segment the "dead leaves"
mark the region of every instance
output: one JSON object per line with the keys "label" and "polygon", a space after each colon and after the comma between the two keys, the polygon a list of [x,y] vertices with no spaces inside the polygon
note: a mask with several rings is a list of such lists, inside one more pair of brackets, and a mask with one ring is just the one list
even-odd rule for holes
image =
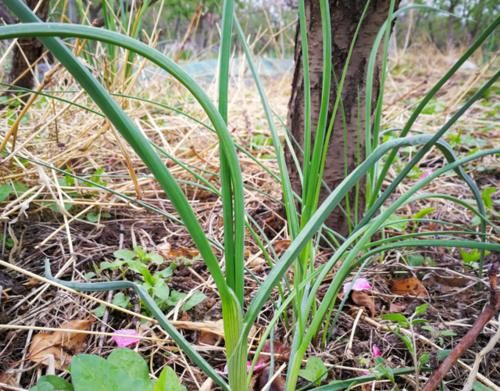
{"label": "dead leaves", "polygon": [[274,249],[276,252],[278,256],[280,256],[287,250],[291,243],[291,240],[287,239],[283,239],[285,240],[276,240],[274,243]]}
{"label": "dead leaves", "polygon": [[281,374],[276,375],[276,366],[275,371],[272,375],[274,378],[270,377],[270,373],[269,364],[271,356],[271,349],[276,363],[279,364],[288,361],[290,352],[290,349],[285,344],[275,341],[270,349],[272,345],[268,342],[265,343],[261,353],[256,362],[254,369],[254,375],[252,379],[253,389],[255,391],[259,391],[265,388],[271,379],[273,379],[268,389],[272,391],[281,391],[285,389],[285,381]]}
{"label": "dead leaves", "polygon": [[[359,278],[352,282],[349,282],[344,284],[343,294],[346,295],[350,290],[350,300],[356,305],[367,308],[370,313],[371,317],[377,316],[377,307],[376,307],[374,295],[377,296],[376,292],[374,292],[370,283],[366,278]],[[412,276],[407,278],[388,280],[390,281],[384,283],[388,285],[392,293],[400,296],[420,298],[428,298],[429,294],[426,288],[418,278]],[[403,312],[406,308],[407,304],[395,303],[390,303],[390,312]]]}
{"label": "dead leaves", "polygon": [[198,335],[198,344],[204,345],[215,346],[219,344],[222,340],[224,336],[223,319],[216,321],[193,322],[189,321],[179,321],[175,323],[175,326],[183,329],[197,331]]}
{"label": "dead leaves", "polygon": [[410,296],[422,298],[425,298],[429,296],[427,290],[420,280],[415,277],[408,277],[410,278],[396,279],[390,281],[390,289],[392,293],[397,295],[404,296]]}
{"label": "dead leaves", "polygon": [[477,280],[472,279],[455,275],[441,275],[435,272],[427,274],[424,278],[425,283],[430,288],[432,292],[436,292],[442,294],[448,294],[460,291],[464,291],[468,288],[472,287],[477,281]]}
{"label": "dead leaves", "polygon": [[375,317],[377,315],[376,306],[373,297],[367,293],[363,291],[354,291],[354,289],[351,293],[351,298],[354,303],[359,306],[362,306],[368,309],[370,313],[371,317]]}
{"label": "dead leaves", "polygon": [[88,334],[80,332],[88,330],[93,322],[92,320],[74,320],[65,322],[60,326],[61,331],[56,331],[49,333],[40,333],[35,335],[29,349],[28,358],[32,361],[60,369],[66,369],[74,355],[83,351]]}
{"label": "dead leaves", "polygon": [[195,248],[182,247],[176,246],[178,247],[172,247],[169,242],[164,242],[156,247],[156,251],[166,260],[175,260],[179,258],[184,258],[191,259],[195,258],[199,255],[199,251]]}

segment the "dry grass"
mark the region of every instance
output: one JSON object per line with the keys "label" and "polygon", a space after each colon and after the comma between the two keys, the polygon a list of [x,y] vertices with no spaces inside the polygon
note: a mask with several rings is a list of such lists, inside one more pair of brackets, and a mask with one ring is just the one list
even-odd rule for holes
{"label": "dry grass", "polygon": [[[136,297],[128,313],[119,308],[108,308],[102,318],[94,318],[93,311],[101,300],[111,302],[114,293],[77,294],[57,287],[40,277],[44,258],[50,258],[54,270],[63,278],[81,280],[101,261],[112,258],[113,250],[138,246],[157,251],[167,243],[172,247],[191,248],[191,241],[183,227],[173,219],[149,211],[133,202],[78,181],[74,183],[61,181],[62,175],[47,167],[53,166],[90,179],[98,170],[105,170],[100,178],[109,188],[175,216],[172,207],[141,162],[102,117],[63,102],[38,97],[21,123],[13,151],[2,157],[0,175],[2,183],[23,182],[29,190],[2,203],[0,211],[1,259],[14,266],[0,268],[0,357],[0,382],[28,389],[47,368],[28,361],[27,352],[37,328],[58,328],[65,320],[90,318],[95,319],[85,351],[104,355],[114,348],[108,333],[121,328],[138,328],[143,338],[138,349],[149,361],[153,373],[157,373],[164,364],[173,366],[190,389],[199,389],[205,377],[189,363],[151,319],[145,319]],[[429,324],[436,329],[453,329],[458,336],[440,341],[426,330],[418,330],[426,340],[419,345],[420,351],[437,351],[436,343],[447,348],[465,332],[487,299],[484,284],[460,259],[458,252],[430,249],[422,254],[432,259],[434,264],[411,268],[413,274],[421,277],[431,293]],[[154,142],[217,187],[218,155],[216,138],[210,130],[172,111],[135,100],[121,100],[128,113]],[[393,367],[412,365],[410,356],[396,336],[381,327],[380,320],[358,315],[358,308],[351,305],[341,315],[335,339],[324,349],[319,346],[310,348],[326,362],[336,379],[358,375],[370,367],[370,346],[378,344]],[[427,49],[396,54],[392,60],[384,116],[388,129],[401,127],[418,100],[443,73],[457,55],[443,55]],[[269,135],[256,92],[243,76],[233,80],[230,107],[230,126],[235,139],[273,172],[277,170],[271,146],[255,145],[255,134]],[[245,182],[247,211],[261,226],[271,241],[285,239],[285,223],[279,215],[280,192],[278,183],[249,157],[240,153]],[[493,95],[471,109],[450,132],[449,139],[459,154],[466,154],[475,148],[499,147],[498,114],[500,101]],[[187,293],[198,289],[207,295],[207,300],[187,314],[174,310],[170,312],[170,320],[207,322],[219,319],[219,305],[213,285],[201,262],[181,258],[174,259],[179,265],[170,284],[174,288]],[[415,130],[432,133],[494,69],[494,61],[486,65],[459,73],[439,95],[436,112],[420,117]],[[200,183],[171,159],[164,160],[181,183],[205,229],[219,243],[222,237],[221,202],[214,194],[192,183]],[[397,297],[390,292],[387,282],[396,274],[406,270],[407,252],[393,251],[365,274],[375,285],[378,311],[388,311],[390,304],[398,303],[410,314],[422,300]],[[131,89],[133,94],[174,107],[206,122],[201,110],[171,80],[158,76],[151,82],[138,81]],[[92,103],[70,80],[63,70],[58,70],[46,88],[69,101],[93,108]],[[411,215],[426,205],[435,207],[432,217],[459,223],[472,219],[468,213],[454,205],[437,200],[407,207],[401,214]],[[286,117],[290,75],[266,82],[272,107],[282,118]],[[200,343],[201,327],[184,332],[211,362],[222,370],[225,365],[220,340],[211,346]],[[476,164],[473,175],[482,187],[498,185],[498,159],[490,157]],[[446,176],[433,183],[427,190],[470,198],[468,191],[454,176]],[[247,238],[248,266],[258,280],[264,276],[266,267],[255,244]],[[493,352],[478,372],[496,384],[500,382],[500,354]],[[454,277],[458,274],[467,282],[461,289],[445,293],[435,281],[436,275]],[[19,108],[1,110],[0,136],[7,134]],[[457,366],[447,387],[459,390],[468,373]],[[422,170],[438,168],[443,162],[437,153],[430,152],[422,164]],[[492,321],[474,350],[478,352],[500,325]],[[271,306],[262,313],[256,332],[265,327],[272,311]],[[285,340],[287,330],[280,326],[276,333],[276,339]],[[247,287],[249,294],[257,283],[249,277]],[[412,389],[413,378],[406,377],[401,381]],[[471,351],[463,362],[471,364],[475,355]],[[213,97],[216,86],[210,84],[205,87]],[[88,221],[92,214],[101,215],[97,221]],[[430,226],[422,224],[414,229],[425,230]],[[71,209],[65,210],[64,203],[72,204]],[[378,390],[390,386],[380,383]],[[403,193],[409,182],[399,188]]]}

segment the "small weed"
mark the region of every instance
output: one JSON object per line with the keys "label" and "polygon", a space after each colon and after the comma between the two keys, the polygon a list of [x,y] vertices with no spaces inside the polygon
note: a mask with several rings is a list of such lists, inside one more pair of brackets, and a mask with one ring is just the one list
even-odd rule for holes
{"label": "small weed", "polygon": [[[202,302],[206,298],[203,293],[196,291],[186,300],[187,294],[169,288],[167,283],[176,267],[176,263],[172,263],[165,268],[159,269],[165,262],[162,256],[155,252],[147,251],[141,247],[135,247],[133,250],[125,249],[114,251],[115,260],[111,262],[105,261],[100,263],[99,271],[111,270],[115,270],[119,272],[121,276],[131,272],[142,277],[141,284],[154,299],[158,305],[162,310],[166,310],[177,305],[178,303],[183,302],[182,307],[182,311],[188,311]],[[122,294],[119,293],[114,296],[113,303],[121,307],[126,308],[130,301]],[[98,310],[96,317],[104,312],[98,306],[94,313]],[[152,271],[155,267],[159,270]]]}
{"label": "small weed", "polygon": [[[425,303],[416,307],[416,308],[413,314],[409,318],[400,313],[391,313],[382,315],[382,319],[395,323],[395,327],[391,327],[391,331],[403,342],[406,348],[412,356],[415,369],[416,389],[419,390],[418,382],[420,370],[428,364],[430,360],[430,355],[427,351],[418,357],[416,338],[415,326],[425,324],[429,321],[428,320],[418,317],[427,311],[429,304]],[[408,330],[411,337],[407,335],[408,333],[401,332],[402,328]]]}

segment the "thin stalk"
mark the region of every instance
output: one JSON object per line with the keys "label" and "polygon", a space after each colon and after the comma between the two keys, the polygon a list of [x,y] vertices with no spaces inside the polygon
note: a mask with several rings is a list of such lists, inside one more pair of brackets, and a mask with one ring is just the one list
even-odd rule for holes
{"label": "thin stalk", "polygon": [[[312,128],[311,117],[311,90],[309,64],[308,40],[307,31],[307,26],[305,4],[305,0],[299,0],[298,3],[300,36],[303,75],[304,83],[304,130],[303,177],[308,179],[309,175],[309,171],[311,156],[311,145],[312,137],[311,132]],[[302,186],[306,186],[306,184],[302,182]]]}
{"label": "thin stalk", "polygon": [[[380,81],[379,90],[375,112],[373,118],[372,134],[369,134],[368,140],[371,140],[370,148],[375,148],[378,146],[379,136],[381,126],[383,101],[385,88],[385,83],[387,72],[388,53],[391,31],[391,22],[389,22],[384,34],[384,42],[382,56],[382,61],[380,73],[381,74]],[[367,199],[369,200],[373,191],[372,186],[376,177],[376,170],[377,166],[375,166],[367,177],[367,185],[366,189],[367,195]],[[395,0],[391,0],[390,2],[387,20],[392,21],[395,7]],[[365,112],[365,119],[369,126],[372,113]],[[367,96],[366,99],[372,99],[372,96]],[[368,110],[369,105],[366,105]]]}
{"label": "thin stalk", "polygon": [[[224,153],[222,144],[220,150],[220,177],[222,185],[223,216],[226,277],[227,284],[233,290],[241,308],[244,302],[244,229],[245,225],[244,214],[243,194],[238,195],[236,185],[232,180],[230,164]],[[242,327],[243,317],[241,310],[231,314],[233,319],[224,319],[225,338],[228,361],[229,383],[232,390],[243,391],[246,387],[246,374],[247,340],[239,338]],[[234,8],[234,0],[224,0],[223,7],[221,44],[219,55],[218,100],[219,113],[227,126],[228,120],[228,103],[229,93],[228,88],[229,84],[231,48]]]}

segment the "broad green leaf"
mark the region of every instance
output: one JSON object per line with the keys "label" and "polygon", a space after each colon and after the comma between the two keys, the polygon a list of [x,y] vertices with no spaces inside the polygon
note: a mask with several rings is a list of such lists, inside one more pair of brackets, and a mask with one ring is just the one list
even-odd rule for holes
{"label": "broad green leaf", "polygon": [[400,333],[397,333],[398,336],[403,342],[410,353],[413,353],[414,349],[413,343],[410,337],[407,336]]}
{"label": "broad green leaf", "polygon": [[171,265],[166,268],[160,271],[154,273],[154,277],[157,279],[165,279],[171,277],[173,274],[174,267],[175,266]]}
{"label": "broad green leaf", "polygon": [[67,175],[63,175],[65,176],[58,178],[58,182],[61,187],[71,187],[75,185],[75,179],[71,176]]}
{"label": "broad green leaf", "polygon": [[414,314],[416,315],[420,315],[426,312],[429,306],[429,305],[427,302],[416,307]]}
{"label": "broad green leaf", "polygon": [[167,304],[170,306],[174,306],[182,300],[183,300],[186,295],[185,293],[174,290],[173,289],[170,293],[170,296],[168,300],[167,299]]}
{"label": "broad green leaf", "polygon": [[116,260],[112,262],[104,261],[100,263],[99,267],[101,271],[109,269],[114,270],[121,268],[123,265],[124,267],[124,262],[119,260]]}
{"label": "broad green leaf", "polygon": [[101,318],[103,317],[106,310],[106,307],[102,304],[98,306],[93,310],[92,311],[96,317]]}
{"label": "broad green leaf", "polygon": [[478,262],[480,259],[480,251],[477,249],[473,249],[469,251],[465,250],[461,250],[459,251],[463,262],[468,264]]}
{"label": "broad green leaf", "polygon": [[30,391],[72,391],[74,390],[72,385],[62,378],[52,375],[45,376],[41,376],[36,386],[31,388]]}
{"label": "broad green leaf", "polygon": [[407,317],[400,313],[387,313],[389,314],[384,314],[380,316],[384,320],[395,322],[399,324],[403,327],[408,327],[409,325],[409,321]]}
{"label": "broad green leaf", "polygon": [[153,276],[146,266],[139,264],[139,266],[137,268],[143,277],[145,282],[150,285],[153,286],[157,283],[157,279]]}
{"label": "broad green leaf", "polygon": [[95,355],[82,354],[74,357],[71,363],[71,369],[72,380],[75,390],[80,391],[120,391],[124,390],[145,391],[152,391],[152,383],[149,377],[148,366],[142,357],[135,351],[128,349],[117,349],[112,352],[107,360]]}
{"label": "broad green leaf", "polygon": [[129,306],[130,300],[128,296],[124,296],[126,295],[122,292],[117,292],[113,297],[112,304],[123,308],[127,308]]}
{"label": "broad green leaf", "polygon": [[184,391],[187,389],[180,382],[174,370],[167,366],[162,370],[159,378],[154,385],[153,391]]}
{"label": "broad green leaf", "polygon": [[444,349],[439,351],[438,351],[436,356],[439,363],[445,360],[451,352],[451,349]]}
{"label": "broad green leaf", "polygon": [[452,337],[457,336],[457,333],[452,330],[444,330],[439,332],[439,336],[446,337]]}
{"label": "broad green leaf", "polygon": [[29,189],[29,186],[22,182],[14,182],[13,185],[13,190],[14,190],[16,194],[21,194],[25,192]]}
{"label": "broad green leaf", "polygon": [[109,391],[119,391],[116,386],[114,379],[118,374],[113,369],[105,359],[95,355],[85,354],[81,354],[74,357],[72,360],[70,368],[73,386],[76,390]]}
{"label": "broad green leaf", "polygon": [[206,295],[201,292],[197,291],[196,291],[188,298],[182,307],[183,312],[184,311],[188,311],[194,307],[202,302],[206,297]]}
{"label": "broad green leaf", "polygon": [[405,221],[404,217],[394,214],[393,213],[386,221],[386,227],[394,230],[399,232],[403,232],[407,227],[407,221]]}
{"label": "broad green leaf", "polygon": [[113,254],[115,258],[120,259],[126,261],[133,261],[136,256],[135,252],[131,250],[126,249],[122,249],[114,252]]}
{"label": "broad green leaf", "polygon": [[470,223],[472,226],[476,226],[480,225],[481,221],[481,218],[479,216],[475,215],[472,219]]}
{"label": "broad green leaf", "polygon": [[394,373],[392,369],[387,365],[386,365],[384,360],[380,357],[378,357],[375,361],[376,365],[373,369],[373,373],[374,373],[377,379],[386,379],[390,380],[394,382]]}
{"label": "broad green leaf", "polygon": [[148,255],[150,259],[151,262],[158,265],[162,264],[164,262],[164,258],[159,254],[158,253],[150,252]]}
{"label": "broad green leaf", "polygon": [[412,216],[413,218],[418,219],[422,218],[434,212],[435,210],[435,208],[431,207],[426,207],[428,208],[423,208],[417,212]]}
{"label": "broad green leaf", "polygon": [[30,391],[55,391],[57,390],[54,386],[49,383],[45,382],[38,382],[34,387],[30,388]]}
{"label": "broad green leaf", "polygon": [[429,115],[436,114],[442,112],[445,108],[446,107],[445,103],[440,100],[436,98],[432,98],[423,109],[420,113]]}
{"label": "broad green leaf", "polygon": [[1,184],[0,187],[0,202],[5,201],[9,197],[13,190],[11,185],[9,184]]}
{"label": "broad green leaf", "polygon": [[86,214],[85,218],[87,221],[95,223],[99,221],[99,213],[94,212],[90,212]]}
{"label": "broad green leaf", "polygon": [[416,255],[412,255],[408,257],[408,264],[409,266],[413,266],[415,267],[424,265],[425,259],[425,258],[423,255],[417,254]]}
{"label": "broad green leaf", "polygon": [[[102,167],[95,170],[94,174],[88,179],[98,185],[105,186],[107,185],[107,182],[102,179],[102,177],[105,172],[104,167],[103,169]],[[92,187],[96,187],[95,186],[94,184],[86,183],[86,186]]]}
{"label": "broad green leaf", "polygon": [[164,281],[160,280],[154,285],[153,290],[153,292],[154,296],[158,298],[165,303],[169,301],[170,295],[170,290],[168,286],[166,285]]}
{"label": "broad green leaf", "polygon": [[484,385],[478,381],[475,381],[473,384],[473,391],[494,391],[491,388]]}
{"label": "broad green leaf", "polygon": [[419,359],[419,367],[421,368],[425,366],[430,360],[430,353],[428,352],[426,352],[422,354]]}
{"label": "broad green leaf", "polygon": [[109,356],[107,360],[110,365],[115,368],[117,372],[125,372],[126,376],[120,375],[118,383],[125,385],[123,389],[138,390],[152,390],[151,381],[149,377],[149,370],[147,364],[140,354],[130,349],[121,348],[113,351]]}
{"label": "broad green leaf", "polygon": [[311,357],[307,360],[306,367],[299,372],[299,376],[312,383],[318,385],[324,380],[326,379],[328,370],[325,365],[320,358],[316,357]]}
{"label": "broad green leaf", "polygon": [[427,319],[417,318],[416,319],[412,319],[412,325],[420,325],[428,323],[428,320]]}
{"label": "broad green leaf", "polygon": [[485,206],[490,210],[493,206],[493,202],[492,195],[496,192],[497,188],[495,187],[490,186],[485,188],[481,191],[481,198],[483,199]]}

